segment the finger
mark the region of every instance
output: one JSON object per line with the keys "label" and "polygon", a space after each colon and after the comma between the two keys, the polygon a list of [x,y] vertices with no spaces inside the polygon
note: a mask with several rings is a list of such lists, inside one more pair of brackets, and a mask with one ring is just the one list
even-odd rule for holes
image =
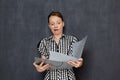
{"label": "finger", "polygon": [[76,62],[77,67],[79,67],[83,65],[83,60],[79,61]]}
{"label": "finger", "polygon": [[83,62],[83,58],[79,58],[76,62]]}
{"label": "finger", "polygon": [[47,58],[43,55],[41,55],[42,59],[46,59]]}
{"label": "finger", "polygon": [[80,62],[69,61],[68,63],[72,66],[77,68],[81,66],[82,63]]}
{"label": "finger", "polygon": [[38,66],[34,61],[33,65],[36,67],[38,67]]}
{"label": "finger", "polygon": [[45,71],[42,67],[38,67],[35,69],[39,72],[41,72]]}
{"label": "finger", "polygon": [[79,58],[78,60],[83,61],[83,58]]}
{"label": "finger", "polygon": [[76,66],[76,63],[72,61],[70,61],[67,63],[73,66]]}
{"label": "finger", "polygon": [[44,62],[42,61],[40,64],[40,66],[43,66]]}
{"label": "finger", "polygon": [[47,69],[52,66],[49,64],[47,64],[42,67],[45,69]]}
{"label": "finger", "polygon": [[51,65],[47,64],[43,66],[38,70],[41,72],[42,72],[48,69],[50,66]]}

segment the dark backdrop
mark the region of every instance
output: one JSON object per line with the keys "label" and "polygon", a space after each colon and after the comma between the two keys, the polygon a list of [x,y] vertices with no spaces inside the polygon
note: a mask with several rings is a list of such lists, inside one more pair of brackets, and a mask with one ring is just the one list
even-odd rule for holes
{"label": "dark backdrop", "polygon": [[74,69],[76,74],[77,80],[120,80],[120,75],[119,77],[120,71],[120,36],[119,38],[120,30],[120,0],[0,0],[0,80],[42,80],[43,76],[43,74],[36,71],[32,64],[35,56],[38,56],[37,47],[37,43],[43,38],[49,36],[49,31],[47,21],[47,15],[53,10],[57,10],[61,11],[65,19],[65,22],[66,34],[74,35],[78,38],[81,39],[86,35],[88,35],[88,39],[85,47],[83,52],[84,64],[81,68],[77,69]]}

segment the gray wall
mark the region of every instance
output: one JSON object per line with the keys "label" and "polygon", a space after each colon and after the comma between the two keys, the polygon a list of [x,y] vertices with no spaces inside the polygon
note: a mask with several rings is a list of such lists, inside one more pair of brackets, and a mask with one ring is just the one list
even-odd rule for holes
{"label": "gray wall", "polygon": [[81,39],[86,35],[88,35],[88,39],[83,53],[84,63],[82,67],[78,69],[74,69],[76,74],[77,80],[120,80],[120,75],[119,77],[120,71],[120,37],[119,38],[120,31],[120,0],[0,0],[0,80],[42,80],[44,73],[38,73],[35,69],[32,64],[35,56],[39,56],[36,48],[39,41],[40,40],[45,37],[49,36],[49,30],[47,24],[47,15],[53,10],[58,10],[62,12],[65,19],[66,34],[74,35],[80,39]]}

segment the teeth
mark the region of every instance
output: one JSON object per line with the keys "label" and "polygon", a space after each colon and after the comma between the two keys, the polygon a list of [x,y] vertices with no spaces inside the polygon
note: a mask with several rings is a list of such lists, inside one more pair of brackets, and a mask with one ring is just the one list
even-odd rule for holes
{"label": "teeth", "polygon": [[57,29],[53,30],[55,31],[59,30]]}

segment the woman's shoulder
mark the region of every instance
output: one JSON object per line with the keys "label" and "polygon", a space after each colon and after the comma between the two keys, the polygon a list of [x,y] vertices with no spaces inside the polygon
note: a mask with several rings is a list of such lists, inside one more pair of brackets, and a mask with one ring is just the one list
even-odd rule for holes
{"label": "woman's shoulder", "polygon": [[37,45],[37,48],[39,48],[39,45],[43,45],[44,44],[45,45],[47,41],[48,38],[46,37],[41,39],[40,39]]}
{"label": "woman's shoulder", "polygon": [[77,38],[77,37],[73,35],[64,35],[68,38],[78,39]]}
{"label": "woman's shoulder", "polygon": [[47,40],[52,39],[52,36],[48,36],[50,37],[45,37],[40,40],[42,42],[49,41]]}

